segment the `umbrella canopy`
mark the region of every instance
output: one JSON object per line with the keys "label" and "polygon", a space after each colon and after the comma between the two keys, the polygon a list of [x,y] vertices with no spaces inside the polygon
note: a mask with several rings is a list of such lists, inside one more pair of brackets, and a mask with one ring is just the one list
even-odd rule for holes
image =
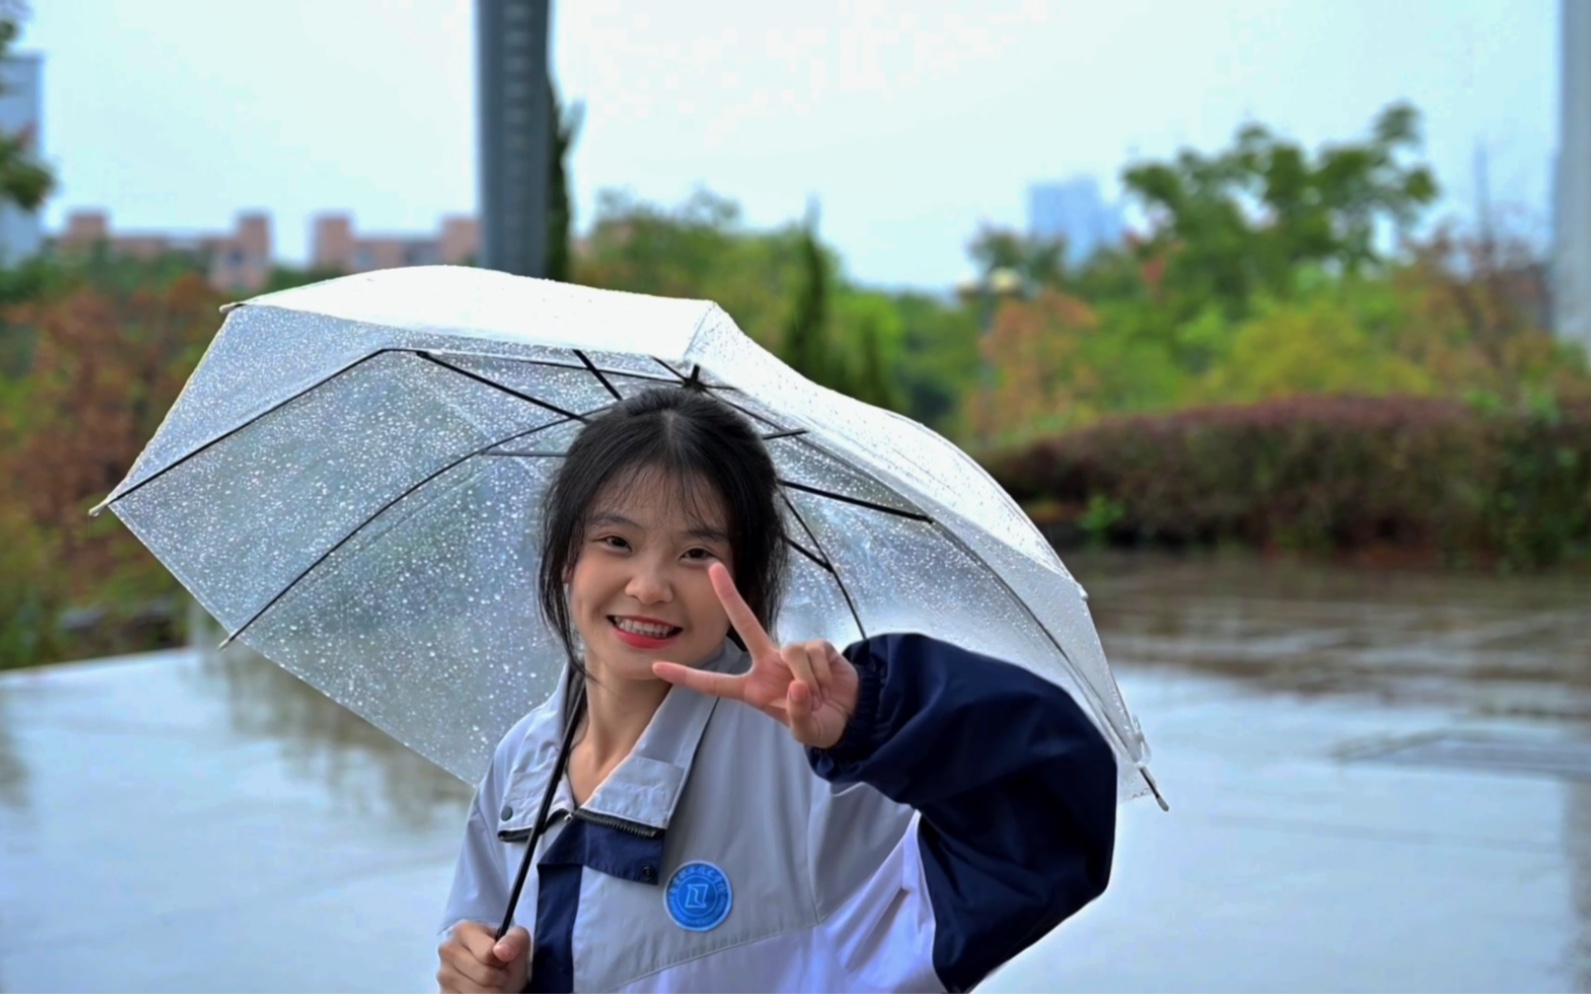
{"label": "umbrella canopy", "polygon": [[592,289],[463,267],[420,267],[349,276],[236,304],[175,405],[128,475],[104,501],[230,633],[468,783],[481,777],[502,734],[553,690],[564,663],[561,647],[541,619],[536,602],[540,502],[559,461],[585,420],[634,392],[694,380],[757,424],[778,469],[794,552],[788,595],[775,635],[846,643],[886,631],[915,631],[1017,663],[1066,688],[1088,709],[1118,754],[1123,798],[1154,790],[1144,741],[1106,663],[1082,590],[1028,518],[976,462],[934,432],[912,421],[812,384],[746,337],[717,305]]}

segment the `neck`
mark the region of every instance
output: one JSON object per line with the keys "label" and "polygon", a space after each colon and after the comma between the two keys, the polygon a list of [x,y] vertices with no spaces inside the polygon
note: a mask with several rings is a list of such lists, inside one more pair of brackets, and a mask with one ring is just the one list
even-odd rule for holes
{"label": "neck", "polygon": [[669,691],[670,685],[660,680],[637,681],[623,680],[603,680],[598,672],[586,682],[587,710],[584,729],[579,735],[579,747],[590,761],[603,769],[615,765],[630,754]]}

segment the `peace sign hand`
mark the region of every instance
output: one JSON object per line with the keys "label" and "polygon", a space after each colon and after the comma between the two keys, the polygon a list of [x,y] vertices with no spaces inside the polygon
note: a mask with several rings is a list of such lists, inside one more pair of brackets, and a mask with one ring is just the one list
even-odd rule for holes
{"label": "peace sign hand", "polygon": [[753,662],[749,671],[739,676],[699,670],[669,662],[655,662],[652,670],[660,679],[704,694],[741,701],[784,723],[800,744],[825,750],[838,743],[857,704],[859,681],[855,667],[831,644],[822,640],[778,646],[766,632],[738,592],[725,566],[716,562],[708,568],[711,583],[731,623],[744,642]]}

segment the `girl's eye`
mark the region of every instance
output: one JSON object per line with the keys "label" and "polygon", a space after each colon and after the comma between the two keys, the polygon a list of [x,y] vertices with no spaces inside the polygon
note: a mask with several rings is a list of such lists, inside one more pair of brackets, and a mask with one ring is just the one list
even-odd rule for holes
{"label": "girl's eye", "polygon": [[604,536],[597,539],[598,544],[615,549],[624,549],[628,548],[628,544],[623,538],[616,536]]}
{"label": "girl's eye", "polygon": [[697,561],[710,560],[716,558],[710,550],[702,548],[689,549],[685,554],[686,558]]}

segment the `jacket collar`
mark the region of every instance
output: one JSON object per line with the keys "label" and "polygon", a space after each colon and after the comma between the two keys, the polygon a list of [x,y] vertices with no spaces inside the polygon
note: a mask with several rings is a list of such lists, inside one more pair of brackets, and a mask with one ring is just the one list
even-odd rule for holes
{"label": "jacket collar", "polygon": [[[633,750],[602,782],[583,807],[585,811],[660,830],[666,829],[686,783],[698,744],[719,699],[675,686],[667,694]],[[531,724],[504,789],[504,810],[512,814],[497,826],[501,834],[532,828],[548,780],[553,772],[567,717],[569,682],[562,681],[542,712],[542,719]],[[727,638],[718,651],[697,668],[724,673],[743,672],[748,663],[743,651]],[[556,787],[551,811],[572,812],[575,807],[565,776]]]}

